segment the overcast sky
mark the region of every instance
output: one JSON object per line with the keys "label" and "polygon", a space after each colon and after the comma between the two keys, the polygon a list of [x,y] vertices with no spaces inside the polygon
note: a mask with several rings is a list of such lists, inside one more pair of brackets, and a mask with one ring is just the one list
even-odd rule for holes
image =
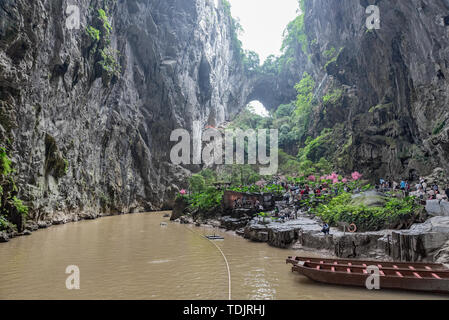
{"label": "overcast sky", "polygon": [[240,36],[244,49],[252,50],[258,53],[261,59],[261,63],[271,54],[279,55],[282,42],[282,35],[288,23],[296,17],[299,9],[298,0],[229,0],[233,17],[239,19],[244,31]]}

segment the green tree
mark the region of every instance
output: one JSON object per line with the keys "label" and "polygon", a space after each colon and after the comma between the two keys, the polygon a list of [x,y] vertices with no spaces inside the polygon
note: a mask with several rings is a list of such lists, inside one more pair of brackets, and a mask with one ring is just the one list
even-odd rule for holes
{"label": "green tree", "polygon": [[284,53],[290,54],[290,55],[294,53],[295,48],[299,45],[305,54],[308,52],[308,41],[304,26],[304,19],[305,15],[301,14],[288,24],[287,28],[284,32],[284,37],[281,49]]}
{"label": "green tree", "polygon": [[304,72],[302,80],[294,86],[298,94],[296,102],[296,113],[299,114],[303,113],[309,109],[311,105],[313,97],[313,91],[315,86],[315,82],[311,76],[306,72]]}
{"label": "green tree", "polygon": [[204,178],[205,182],[206,185],[210,186],[216,182],[217,181],[217,177],[216,173],[212,170],[207,168],[207,169],[202,170],[200,173],[200,175]]}
{"label": "green tree", "polygon": [[199,174],[192,175],[189,180],[189,187],[192,193],[200,193],[205,190],[206,186],[205,180],[204,177]]}
{"label": "green tree", "polygon": [[243,63],[246,70],[251,71],[258,71],[260,68],[260,60],[259,56],[256,52],[252,51],[245,50],[244,52]]}

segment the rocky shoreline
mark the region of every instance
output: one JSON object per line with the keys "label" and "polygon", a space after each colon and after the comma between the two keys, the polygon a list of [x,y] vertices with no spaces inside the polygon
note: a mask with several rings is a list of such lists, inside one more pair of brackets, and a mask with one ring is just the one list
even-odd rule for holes
{"label": "rocky shoreline", "polygon": [[320,218],[312,217],[305,213],[299,213],[297,219],[284,222],[262,221],[258,217],[244,216],[239,218],[228,216],[217,217],[213,219],[196,220],[190,215],[178,217],[175,221],[182,223],[217,227],[228,231],[232,231],[250,241],[263,242],[275,247],[294,249],[305,251],[319,251],[326,255],[335,256],[341,258],[364,258],[388,261],[421,261],[445,263],[449,263],[449,216],[433,216],[425,222],[413,224],[409,229],[401,230],[383,230],[375,232],[359,232],[355,233],[345,232],[336,228],[331,228],[330,235],[325,235],[321,232],[322,224]]}
{"label": "rocky shoreline", "polygon": [[[82,221],[87,220],[95,220],[100,218],[113,216],[124,215],[128,215],[142,212],[116,213],[100,213],[88,212],[90,213],[66,214],[62,213],[53,215],[52,219],[48,220],[36,221],[30,220],[26,222],[24,232],[19,232],[14,230],[6,231],[0,231],[0,243],[9,242],[11,239],[22,236],[28,236],[32,234],[32,232],[36,231],[40,229],[45,229],[55,225],[59,225]],[[160,212],[165,212],[163,211],[157,211]]]}

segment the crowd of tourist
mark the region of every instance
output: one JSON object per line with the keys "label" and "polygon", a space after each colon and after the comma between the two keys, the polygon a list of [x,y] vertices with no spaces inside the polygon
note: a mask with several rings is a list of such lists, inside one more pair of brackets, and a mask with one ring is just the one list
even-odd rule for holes
{"label": "crowd of tourist", "polygon": [[415,196],[424,201],[429,200],[449,200],[449,185],[447,185],[443,188],[436,183],[438,182],[428,183],[424,177],[420,177],[413,189],[408,180],[404,179],[399,183],[395,181],[387,181],[381,178],[378,185],[376,185],[376,190],[383,192],[396,191],[400,191],[404,193],[404,195],[410,195]]}
{"label": "crowd of tourist", "polygon": [[[338,186],[334,183],[324,180],[320,182],[313,181],[298,183],[289,183],[282,179],[276,178],[270,182],[263,182],[266,184],[277,185],[283,189],[283,203],[295,210],[280,210],[278,204],[270,214],[270,218],[282,222],[290,220],[298,219],[298,212],[300,212],[300,207],[304,204],[303,200],[310,199],[316,201],[320,201],[323,196],[338,196],[340,190],[353,193],[361,193],[360,187],[349,188],[351,184],[344,183]],[[409,180],[403,179],[399,182],[381,178],[374,188],[380,192],[392,192],[400,196],[415,196],[423,201],[430,200],[449,200],[449,185],[442,187],[436,182],[428,183],[425,178],[420,178],[413,189]],[[258,201],[245,201],[245,199],[237,199],[235,203],[235,207],[244,207],[245,203],[251,208],[259,212],[264,210],[263,204]],[[322,231],[325,234],[329,234],[330,227],[325,224]]]}

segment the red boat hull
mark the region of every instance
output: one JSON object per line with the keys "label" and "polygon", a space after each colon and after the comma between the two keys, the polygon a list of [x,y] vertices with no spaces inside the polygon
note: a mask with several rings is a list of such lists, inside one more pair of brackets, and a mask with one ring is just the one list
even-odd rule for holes
{"label": "red boat hull", "polygon": [[[379,281],[380,289],[395,289],[439,293],[449,293],[449,279],[423,279],[408,277],[396,277],[380,276]],[[338,285],[365,287],[366,289],[366,281],[369,275],[363,274],[336,272],[318,270],[298,265],[292,267],[292,271],[298,272],[312,280],[322,283]]]}
{"label": "red boat hull", "polygon": [[286,260],[286,262],[295,265],[300,261],[304,262],[327,263],[333,264],[336,262],[340,265],[364,266],[368,266],[372,265],[377,266],[380,268],[391,268],[395,267],[404,268],[412,268],[420,270],[449,270],[446,266],[442,264],[432,263],[424,263],[418,262],[414,263],[410,262],[389,262],[370,260],[341,259],[329,258],[323,258],[303,257],[299,256],[293,257],[289,256]]}
{"label": "red boat hull", "polygon": [[425,263],[383,262],[368,260],[358,260],[319,258],[297,257],[289,257],[285,262],[293,264],[292,270],[301,274],[315,281],[329,284],[351,286],[366,287],[367,279],[372,275],[366,270],[371,266],[377,267],[379,278],[379,285],[380,289],[396,289],[440,293],[449,293],[449,270],[443,264]]}

